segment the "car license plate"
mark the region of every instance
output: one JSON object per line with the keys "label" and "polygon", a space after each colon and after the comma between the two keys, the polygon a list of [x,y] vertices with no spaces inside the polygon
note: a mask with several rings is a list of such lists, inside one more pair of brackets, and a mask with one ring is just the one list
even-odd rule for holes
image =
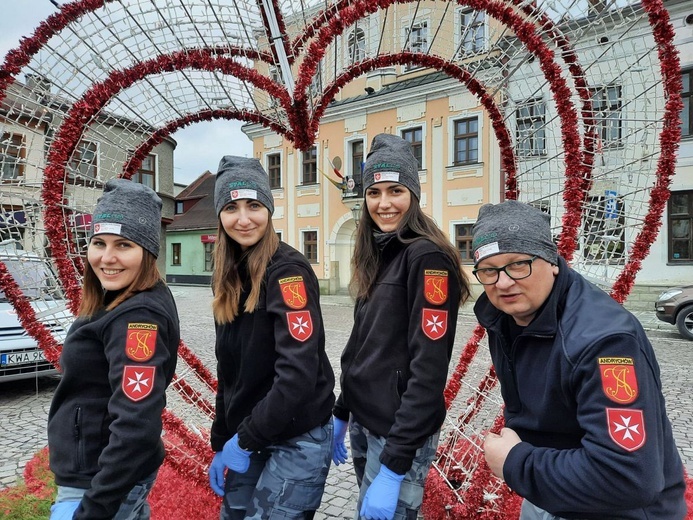
{"label": "car license plate", "polygon": [[32,363],[41,362],[45,361],[44,351],[40,350],[36,350],[23,352],[2,354],[0,356],[0,366],[8,366]]}

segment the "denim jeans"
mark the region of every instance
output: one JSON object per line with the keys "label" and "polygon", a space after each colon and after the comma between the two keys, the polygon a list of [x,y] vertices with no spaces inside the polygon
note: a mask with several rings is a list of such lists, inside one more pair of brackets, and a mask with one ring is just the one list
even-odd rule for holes
{"label": "denim jeans", "polygon": [[331,460],[331,451],[333,426],[331,418],[328,423],[281,443],[272,445],[262,451],[251,453],[249,470],[243,474],[227,471],[225,482],[225,494],[220,513],[220,520],[311,519],[320,505]]}
{"label": "denim jeans", "polygon": [[[435,456],[439,440],[439,431],[428,438],[422,447],[417,450],[412,466],[401,483],[400,492],[394,518],[396,520],[416,520],[423,498],[425,480]],[[359,512],[366,493],[371,483],[380,471],[381,464],[379,459],[385,445],[386,439],[372,434],[364,427],[352,420],[350,427],[350,444],[354,468],[359,488],[359,497],[354,517],[355,520],[360,520]]]}
{"label": "denim jeans", "polygon": [[[147,499],[155,481],[158,471],[157,470],[134,486],[123,500],[113,520],[150,520],[150,509]],[[56,503],[67,501],[80,501],[87,490],[85,489],[63,486],[57,486],[57,492]]]}

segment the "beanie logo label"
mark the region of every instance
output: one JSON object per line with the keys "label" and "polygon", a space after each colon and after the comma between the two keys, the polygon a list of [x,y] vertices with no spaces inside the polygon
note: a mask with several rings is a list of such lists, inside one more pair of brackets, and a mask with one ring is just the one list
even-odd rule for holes
{"label": "beanie logo label", "polygon": [[494,255],[499,253],[500,251],[498,242],[492,242],[492,243],[484,245],[478,248],[474,253],[474,259],[477,264],[481,259],[482,259],[488,256]]}
{"label": "beanie logo label", "polygon": [[238,189],[236,190],[232,190],[230,194],[231,200],[248,199],[258,200],[257,194],[257,191],[252,189]]}
{"label": "beanie logo label", "polygon": [[399,177],[400,179],[400,174],[396,172],[379,172],[374,174],[374,183],[381,182],[400,182]]}
{"label": "beanie logo label", "polygon": [[94,234],[110,234],[121,235],[121,231],[122,225],[118,223],[98,223],[94,225]]}
{"label": "beanie logo label", "polygon": [[287,306],[293,309],[301,309],[305,307],[307,303],[307,297],[305,287],[302,276],[295,276],[291,277],[285,278],[279,280],[280,287],[282,296],[284,301]]}
{"label": "beanie logo label", "polygon": [[428,270],[424,270],[424,295],[426,300],[430,303],[436,305],[441,305],[447,300],[448,294],[448,272],[445,270]]}

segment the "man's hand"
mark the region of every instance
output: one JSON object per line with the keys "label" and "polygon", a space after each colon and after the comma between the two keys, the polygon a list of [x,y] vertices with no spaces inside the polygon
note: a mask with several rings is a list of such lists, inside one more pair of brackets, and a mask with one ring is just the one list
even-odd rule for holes
{"label": "man's hand", "polygon": [[360,516],[368,520],[393,520],[396,509],[400,490],[401,483],[405,476],[394,473],[384,465],[381,465],[380,471],[373,481],[368,489],[364,498],[360,512]]}
{"label": "man's hand", "polygon": [[499,478],[503,479],[503,467],[508,454],[513,447],[522,441],[513,429],[507,428],[503,428],[499,434],[490,433],[485,437],[483,448],[486,461],[494,475]]}
{"label": "man's hand", "polygon": [[345,463],[348,458],[348,452],[345,443],[345,437],[348,426],[348,422],[335,417],[333,418],[334,428],[334,437],[332,459],[336,466],[343,463]]}
{"label": "man's hand", "polygon": [[252,452],[240,448],[238,441],[238,434],[235,434],[230,440],[225,443],[222,453],[222,460],[225,466],[237,473],[244,473],[248,470],[250,462],[250,456]]}

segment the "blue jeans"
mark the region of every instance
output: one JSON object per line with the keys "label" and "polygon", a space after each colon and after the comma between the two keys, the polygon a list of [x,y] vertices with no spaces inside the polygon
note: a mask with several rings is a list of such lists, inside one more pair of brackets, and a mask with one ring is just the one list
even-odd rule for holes
{"label": "blue jeans", "polygon": [[536,506],[527,500],[525,499],[522,503],[520,515],[519,520],[566,520],[561,517],[556,516]]}
{"label": "blue jeans", "polygon": [[[157,470],[134,486],[123,500],[113,520],[150,520],[150,507],[147,501],[147,498],[154,484],[158,471]],[[66,501],[80,501],[87,490],[85,489],[63,486],[57,486],[57,492],[56,503]]]}
{"label": "blue jeans", "polygon": [[333,429],[332,418],[328,423],[281,443],[272,445],[262,451],[251,453],[249,470],[243,474],[227,471],[225,482],[225,494],[220,513],[220,520],[310,519],[320,505],[331,460]]}
{"label": "blue jeans", "polygon": [[[401,484],[394,520],[416,520],[423,498],[425,480],[435,456],[439,440],[439,431],[428,438],[422,447],[417,450],[412,466],[405,476]],[[354,519],[359,520],[359,512],[366,493],[370,485],[379,472],[381,465],[379,458],[384,448],[386,439],[372,434],[364,427],[353,420],[350,425],[350,444],[354,468],[359,488],[359,496]]]}

